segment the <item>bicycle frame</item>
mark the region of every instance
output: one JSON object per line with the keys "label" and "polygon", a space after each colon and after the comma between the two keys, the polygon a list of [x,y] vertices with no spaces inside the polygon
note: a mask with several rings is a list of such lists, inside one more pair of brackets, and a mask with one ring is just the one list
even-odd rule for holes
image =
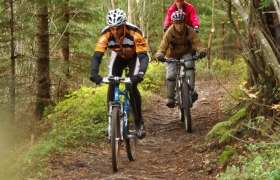
{"label": "bicycle frame", "polygon": [[[109,105],[109,116],[108,133],[108,137],[110,140],[111,134],[111,124],[112,118],[111,120],[112,115],[112,111],[113,107],[117,106],[119,111],[120,121],[120,140],[123,141],[124,139],[131,138],[128,136],[129,132],[124,132],[124,130],[127,130],[128,123],[129,107],[130,105],[128,91],[127,87],[125,86],[124,90],[119,89],[119,85],[121,81],[125,84],[127,84],[131,83],[129,78],[111,77],[107,77],[109,78],[104,78],[103,82],[108,83],[111,81],[115,81],[114,84],[114,99]],[[123,102],[121,99],[122,95],[124,97]]]}
{"label": "bicycle frame", "polygon": [[181,121],[184,121],[185,123],[186,128],[187,132],[191,132],[192,131],[191,122],[191,114],[190,107],[191,109],[193,103],[192,96],[192,91],[190,87],[190,76],[187,74],[188,68],[185,67],[185,62],[191,60],[195,60],[199,57],[195,56],[189,59],[181,59],[179,60],[171,58],[167,58],[166,62],[175,62],[176,64],[177,75],[176,80],[176,95],[177,99],[176,101],[179,108],[180,117]]}
{"label": "bicycle frame", "polygon": [[[131,83],[131,79],[127,77],[123,78],[114,76],[112,77],[104,77],[102,81],[108,84],[113,82],[114,88],[114,97],[113,101],[109,103],[108,134],[108,138],[111,143],[112,149],[112,163],[113,171],[117,171],[120,159],[121,141],[125,141],[126,145],[127,155],[129,160],[132,161],[135,159],[135,153],[137,138],[135,133],[135,129],[133,127],[130,129],[128,121],[129,121],[129,112],[130,110],[129,93],[126,85]],[[121,83],[125,84],[125,87],[122,91],[119,86]]]}
{"label": "bicycle frame", "polygon": [[[176,63],[176,67],[177,75],[176,80],[177,84],[176,85],[176,89],[181,91],[182,89],[182,83],[185,79],[186,80],[189,87],[190,87],[190,77],[191,76],[187,75],[188,68],[185,67],[184,63],[190,60],[196,60],[200,57],[196,56],[191,57],[193,58],[185,59],[179,59],[179,60],[172,58],[167,58],[167,61],[165,62],[171,63],[169,62],[174,62]],[[181,106],[182,104],[182,102],[178,102],[178,105]],[[190,104],[194,103],[192,102],[192,98],[190,95],[191,100]]]}

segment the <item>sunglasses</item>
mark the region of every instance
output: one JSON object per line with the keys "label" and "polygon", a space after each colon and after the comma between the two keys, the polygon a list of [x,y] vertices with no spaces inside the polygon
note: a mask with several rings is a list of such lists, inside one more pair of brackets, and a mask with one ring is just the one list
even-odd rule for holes
{"label": "sunglasses", "polygon": [[181,24],[185,22],[182,20],[178,21],[173,21],[174,24]]}
{"label": "sunglasses", "polygon": [[118,31],[124,28],[123,27],[122,25],[120,26],[114,26],[110,27],[111,30],[115,30]]}

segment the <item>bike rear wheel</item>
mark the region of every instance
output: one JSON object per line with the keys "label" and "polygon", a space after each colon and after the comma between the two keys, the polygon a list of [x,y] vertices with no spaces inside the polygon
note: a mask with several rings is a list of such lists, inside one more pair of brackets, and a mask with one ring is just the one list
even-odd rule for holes
{"label": "bike rear wheel", "polygon": [[118,111],[118,107],[116,105],[112,110],[112,114],[111,131],[111,138],[112,156],[112,163],[113,171],[118,171],[118,167],[120,160],[120,150],[121,146],[120,133],[120,119]]}
{"label": "bike rear wheel", "polygon": [[190,93],[190,88],[188,84],[186,79],[185,78],[182,82],[182,100],[183,104],[182,108],[184,121],[185,123],[185,127],[188,133],[190,133],[192,132],[192,128],[191,111],[191,104]]}
{"label": "bike rear wheel", "polygon": [[[132,136],[134,137],[130,138],[127,137],[125,143],[126,141],[126,145],[127,155],[129,160],[132,161],[136,159],[136,153],[137,141],[137,137],[133,135]],[[135,131],[135,126],[136,128],[132,112],[131,111],[130,109],[128,116],[128,124],[126,132],[128,133],[128,136],[131,132]]]}

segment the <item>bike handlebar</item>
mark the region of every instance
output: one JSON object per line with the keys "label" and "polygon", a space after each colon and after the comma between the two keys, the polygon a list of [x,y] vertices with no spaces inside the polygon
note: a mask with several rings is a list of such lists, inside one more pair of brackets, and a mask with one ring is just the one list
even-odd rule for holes
{"label": "bike handlebar", "polygon": [[130,77],[121,77],[115,76],[111,76],[109,77],[104,77],[102,78],[102,82],[107,84],[112,83],[119,83],[123,82],[123,83],[127,84],[131,83],[131,81]]}
{"label": "bike handlebar", "polygon": [[195,55],[190,58],[186,59],[180,59],[170,58],[166,58],[166,61],[164,62],[169,62],[167,63],[174,62],[182,63],[192,60],[194,61],[200,58],[198,55]]}

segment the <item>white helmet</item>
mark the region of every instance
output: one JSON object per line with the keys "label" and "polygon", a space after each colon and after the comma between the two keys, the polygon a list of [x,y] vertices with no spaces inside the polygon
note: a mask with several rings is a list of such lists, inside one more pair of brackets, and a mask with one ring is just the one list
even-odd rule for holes
{"label": "white helmet", "polygon": [[184,20],[185,16],[185,13],[181,11],[176,11],[172,13],[171,17],[172,21],[177,21]]}
{"label": "white helmet", "polygon": [[106,19],[107,25],[111,27],[113,26],[117,26],[121,25],[125,23],[127,19],[126,18],[126,14],[123,10],[117,9],[113,9],[115,10],[110,10],[107,15]]}

